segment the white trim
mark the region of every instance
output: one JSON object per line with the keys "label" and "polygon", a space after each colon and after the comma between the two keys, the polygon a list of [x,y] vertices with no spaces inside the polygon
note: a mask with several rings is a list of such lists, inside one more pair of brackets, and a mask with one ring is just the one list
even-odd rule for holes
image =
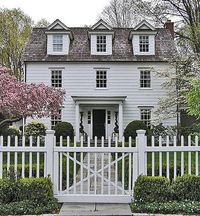
{"label": "white trim", "polygon": [[[111,30],[112,30],[112,27],[108,24],[102,19],[101,19],[90,28],[93,30],[97,29],[99,27],[97,26],[103,25],[106,29]],[[99,30],[100,29],[98,29],[98,30]]]}
{"label": "white trim", "polygon": [[56,26],[56,25],[60,25],[64,30],[69,30],[69,28],[62,22],[58,19],[57,18],[54,22],[47,27],[47,31],[48,30],[54,29],[52,28]]}
{"label": "white trim", "polygon": [[155,30],[155,26],[154,28],[150,23],[145,20],[143,20],[133,28],[135,29],[133,30],[137,30],[141,28],[141,26],[145,25],[151,30]]}

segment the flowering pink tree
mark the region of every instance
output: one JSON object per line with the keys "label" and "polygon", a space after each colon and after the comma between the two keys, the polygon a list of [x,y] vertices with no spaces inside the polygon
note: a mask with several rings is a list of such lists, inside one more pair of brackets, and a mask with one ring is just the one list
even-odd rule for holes
{"label": "flowering pink tree", "polygon": [[53,114],[53,115],[57,115],[59,110],[63,103],[64,99],[65,91],[51,87],[47,86],[43,83],[39,84],[28,84],[20,82],[13,76],[9,75],[5,68],[0,67],[0,112],[3,116],[10,117],[0,122],[0,126],[6,123],[18,121],[22,116],[27,117],[48,117]]}

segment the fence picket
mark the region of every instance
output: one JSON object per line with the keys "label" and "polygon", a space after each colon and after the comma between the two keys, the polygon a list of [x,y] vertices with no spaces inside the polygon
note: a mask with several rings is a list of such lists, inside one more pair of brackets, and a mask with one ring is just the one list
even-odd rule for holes
{"label": "fence picket", "polygon": [[[197,150],[195,153],[195,163],[196,161],[195,166],[195,174],[198,175],[199,175],[199,160],[198,156],[199,152]],[[195,136],[195,146],[198,146],[198,136]]]}
{"label": "fence picket", "polygon": [[[40,154],[41,153],[37,152],[37,158],[36,161],[37,159],[36,165],[37,163],[36,173],[36,177],[40,177]],[[40,138],[38,135],[37,140],[37,148],[41,147],[40,146]]]}
{"label": "fence picket", "polygon": [[[18,154],[16,151],[14,154],[14,171],[16,175],[16,179],[17,177],[17,173],[18,159]],[[19,137],[15,136],[15,148],[17,148],[18,144],[18,138]]]}
{"label": "fence picket", "polygon": [[[169,152],[167,151],[166,155],[167,159],[166,157],[166,164],[167,162],[166,166],[167,164],[166,168],[167,170],[166,169],[167,177],[168,178],[170,178],[170,172],[169,168],[170,170],[169,164],[170,166],[169,161]],[[166,139],[167,139],[166,142],[166,146],[169,147],[169,136],[167,136]]]}
{"label": "fence picket", "polygon": [[2,153],[1,149],[3,146],[3,136],[0,136],[0,179],[4,178],[3,177],[3,151]]}
{"label": "fence picket", "polygon": [[[30,152],[29,155],[29,178],[33,177],[32,176],[32,152]],[[33,145],[33,138],[31,135],[29,141],[29,146],[32,147]]]}
{"label": "fence picket", "polygon": [[[188,174],[191,175],[191,153],[189,150],[188,155]],[[191,144],[191,136],[188,136],[188,145],[190,148]]]}
{"label": "fence picket", "polygon": [[[119,193],[118,192],[117,186],[118,184],[118,154],[116,151],[115,156],[115,162],[116,160],[115,165],[115,186],[116,184],[115,190],[115,194]],[[118,144],[117,135],[115,138],[115,147],[118,148]]]}
{"label": "fence picket", "polygon": [[[159,154],[159,176],[162,176],[162,151],[160,151]],[[159,136],[159,147],[162,148],[162,138],[163,137]]]}
{"label": "fence picket", "polygon": [[[177,173],[177,152],[174,152],[174,179],[176,179]],[[173,145],[175,148],[176,146],[176,136],[174,136]]]}
{"label": "fence picket", "polygon": [[[182,150],[181,155],[181,176],[184,175],[184,153]],[[185,137],[181,136],[181,146],[184,147],[184,138]]]}
{"label": "fence picket", "polygon": [[[152,176],[155,176],[155,154],[156,153],[152,152]],[[153,148],[154,146],[155,148],[155,143],[154,136],[152,136],[152,141],[151,139],[152,143],[151,142]]]}

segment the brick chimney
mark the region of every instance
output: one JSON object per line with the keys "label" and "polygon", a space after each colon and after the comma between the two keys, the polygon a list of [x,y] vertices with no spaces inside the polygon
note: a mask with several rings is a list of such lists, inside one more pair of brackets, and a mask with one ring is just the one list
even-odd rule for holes
{"label": "brick chimney", "polygon": [[164,28],[168,30],[171,34],[174,39],[175,34],[174,31],[174,22],[171,22],[171,20],[166,20],[168,21],[164,24]]}

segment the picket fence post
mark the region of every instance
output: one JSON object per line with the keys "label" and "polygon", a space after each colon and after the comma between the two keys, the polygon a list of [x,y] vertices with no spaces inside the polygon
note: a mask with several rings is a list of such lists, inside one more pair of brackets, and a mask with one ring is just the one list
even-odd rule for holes
{"label": "picket fence post", "polygon": [[45,141],[45,145],[47,149],[47,157],[46,164],[47,176],[50,175],[52,182],[54,178],[53,177],[54,169],[53,171],[54,165],[53,167],[54,163],[54,135],[55,131],[53,130],[47,130],[46,133]]}
{"label": "picket fence post", "polygon": [[146,132],[146,130],[137,130],[136,133],[137,133],[136,142],[136,146],[138,150],[138,176],[140,175],[144,175],[148,174],[146,172],[146,158],[145,149],[147,145],[147,138],[145,134]]}

